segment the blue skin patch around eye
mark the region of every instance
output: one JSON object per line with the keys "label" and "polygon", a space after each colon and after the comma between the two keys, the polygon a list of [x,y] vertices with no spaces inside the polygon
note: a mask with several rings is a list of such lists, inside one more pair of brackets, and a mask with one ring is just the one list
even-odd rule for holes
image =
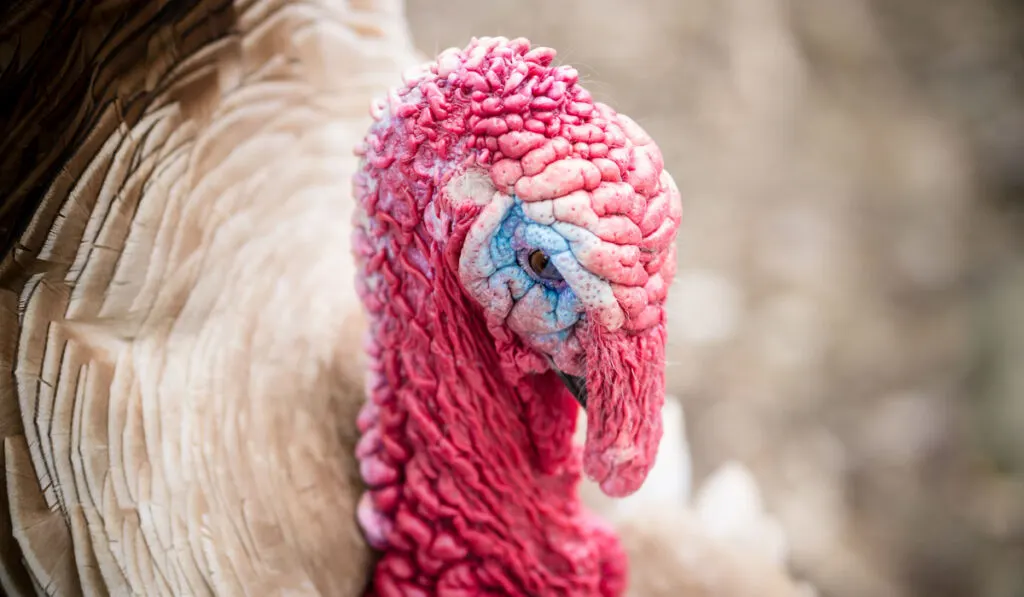
{"label": "blue skin patch around eye", "polygon": [[[514,197],[514,203],[505,214],[500,226],[490,240],[489,253],[496,270],[490,277],[487,283],[507,286],[517,304],[513,308],[519,321],[529,321],[531,329],[527,332],[540,345],[550,346],[552,342],[565,340],[574,324],[579,320],[582,309],[579,301],[574,292],[564,280],[541,278],[529,269],[529,254],[540,249],[550,259],[560,255],[560,262],[571,256],[569,243],[553,226],[538,223],[525,216],[520,199]],[[518,302],[530,293],[539,294],[524,304]],[[521,312],[525,307],[529,312]]]}

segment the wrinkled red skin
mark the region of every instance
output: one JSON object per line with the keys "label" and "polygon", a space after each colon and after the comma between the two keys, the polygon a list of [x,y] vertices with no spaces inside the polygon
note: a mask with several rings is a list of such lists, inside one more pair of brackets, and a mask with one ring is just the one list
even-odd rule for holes
{"label": "wrinkled red skin", "polygon": [[[371,594],[381,597],[416,596],[534,595],[618,596],[625,586],[626,559],[610,529],[584,511],[577,495],[581,461],[570,445],[578,407],[555,375],[510,375],[473,306],[459,296],[457,280],[447,270],[440,270],[434,280],[438,290],[415,308],[398,293],[378,306],[394,315],[393,323],[373,325],[373,352],[380,356],[371,393],[374,407],[364,410],[359,423],[365,434],[359,448],[370,501],[384,517],[382,555],[374,573]],[[402,277],[403,289],[409,291],[419,278]],[[382,270],[400,275],[384,260]]]}
{"label": "wrinkled red skin", "polygon": [[[376,123],[359,151],[365,160],[354,187],[364,213],[357,217],[353,248],[361,270],[357,285],[369,316],[367,402],[358,422],[363,435],[356,452],[368,490],[359,508],[360,523],[369,542],[382,553],[367,595],[385,597],[505,595],[518,596],[619,596],[626,586],[626,558],[611,529],[583,509],[576,492],[581,473],[581,455],[571,442],[578,406],[543,359],[504,327],[488,324],[480,306],[469,299],[458,277],[459,252],[481,206],[447,201],[444,183],[469,168],[487,167],[502,159],[490,127],[501,127],[472,113],[497,97],[494,113],[506,112],[503,122],[555,136],[581,120],[564,110],[568,100],[551,109],[539,101],[531,113],[548,119],[514,119],[499,104],[519,101],[507,72],[498,77],[485,67],[489,61],[523,63],[526,76],[516,79],[574,96],[579,111],[592,101],[576,83],[575,70],[549,67],[554,53],[542,48],[531,52],[525,39],[479,50],[479,68],[452,86],[438,85],[446,67],[442,58],[423,82],[413,83],[391,97],[390,106],[377,106]],[[595,423],[587,439],[601,450],[587,455],[586,470],[613,496],[634,491],[650,468],[661,433],[660,410],[664,387],[664,316],[661,305],[672,271],[670,239],[644,256],[652,277],[667,272],[655,281],[626,323],[627,337],[585,321],[581,344],[589,357],[614,363],[608,371],[587,370],[593,398],[587,413]],[[614,398],[624,392],[635,397],[642,411]],[[630,164],[619,167],[608,161],[622,181]],[[618,452],[641,452],[620,463]],[[613,383],[629,383],[627,390],[616,392]]]}

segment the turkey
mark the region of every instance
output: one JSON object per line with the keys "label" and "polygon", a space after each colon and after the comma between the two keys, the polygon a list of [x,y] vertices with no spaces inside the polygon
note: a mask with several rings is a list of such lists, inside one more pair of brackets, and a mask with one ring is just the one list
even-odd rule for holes
{"label": "turkey", "polygon": [[581,464],[572,442],[578,404],[587,411],[588,429],[581,466],[609,496],[635,493],[651,468],[661,433],[666,332],[663,303],[674,273],[674,237],[682,214],[679,194],[651,138],[630,119],[593,100],[571,66],[553,66],[554,50],[532,47],[525,39],[481,38],[464,49],[445,50],[434,63],[406,75],[406,83],[373,106],[374,123],[359,150],[362,165],[354,183],[358,208],[353,245],[359,268],[359,291],[369,315],[367,404],[360,414],[359,466],[369,489],[359,504],[359,521],[371,544],[383,553],[373,577],[377,594],[621,595],[625,587],[625,557],[611,529],[582,508],[576,493]]}
{"label": "turkey", "polygon": [[[651,138],[634,121],[591,99],[571,67],[553,65],[554,51],[524,41],[481,37],[424,65],[409,41],[400,1],[362,0],[45,3],[20,1],[0,9],[3,150],[0,154],[0,420],[4,473],[0,502],[0,584],[7,595],[621,595],[627,586],[626,555],[612,527],[581,506],[576,487],[584,472],[612,497],[639,489],[654,462],[661,431],[665,341],[663,302],[674,271],[673,239],[681,217],[678,193]],[[586,441],[577,449],[572,439],[580,406],[588,413]]]}

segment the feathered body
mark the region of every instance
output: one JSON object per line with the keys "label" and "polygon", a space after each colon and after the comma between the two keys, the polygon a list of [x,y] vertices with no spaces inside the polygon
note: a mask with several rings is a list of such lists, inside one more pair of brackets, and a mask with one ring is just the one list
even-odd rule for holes
{"label": "feathered body", "polygon": [[400,1],[116,0],[58,3],[28,0],[4,4],[0,60],[7,112],[0,113],[0,220],[0,426],[6,470],[0,495],[0,585],[6,595],[319,595],[358,597],[372,570],[372,555],[356,523],[355,506],[363,489],[355,456],[357,410],[363,402],[359,342],[362,332],[350,250],[352,150],[369,127],[368,103],[420,59],[410,46]]}

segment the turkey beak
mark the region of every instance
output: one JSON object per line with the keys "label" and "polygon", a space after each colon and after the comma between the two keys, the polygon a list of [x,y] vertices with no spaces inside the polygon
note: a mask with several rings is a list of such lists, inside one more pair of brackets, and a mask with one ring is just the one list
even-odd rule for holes
{"label": "turkey beak", "polygon": [[587,391],[585,378],[577,376],[569,375],[555,368],[555,371],[566,387],[583,409],[587,408]]}

